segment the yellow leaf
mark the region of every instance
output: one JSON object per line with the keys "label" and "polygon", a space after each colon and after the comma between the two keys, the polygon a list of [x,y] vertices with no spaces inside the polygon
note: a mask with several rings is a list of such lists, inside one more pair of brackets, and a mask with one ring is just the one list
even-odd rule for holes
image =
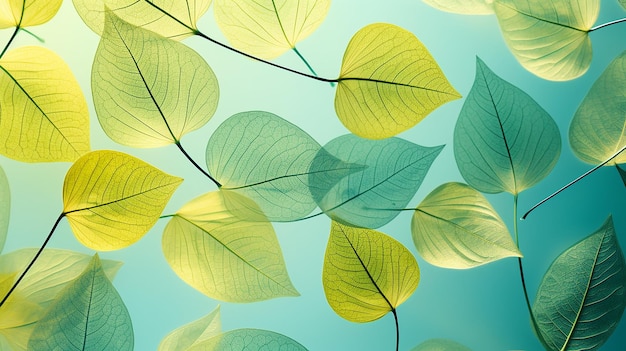
{"label": "yellow leaf", "polygon": [[19,26],[20,27],[25,27],[39,25],[49,21],[59,10],[62,0],[0,0],[0,29]]}
{"label": "yellow leaf", "polygon": [[197,320],[180,327],[169,333],[161,342],[158,347],[158,351],[187,351],[191,348],[209,339],[218,335],[222,332],[220,317],[220,309],[218,305],[216,309],[205,316]]}

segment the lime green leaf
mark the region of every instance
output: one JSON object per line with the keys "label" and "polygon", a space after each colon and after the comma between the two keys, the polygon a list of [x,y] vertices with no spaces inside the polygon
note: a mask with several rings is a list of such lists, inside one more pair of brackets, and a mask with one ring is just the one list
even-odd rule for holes
{"label": "lime green leaf", "polygon": [[195,345],[186,351],[237,351],[260,350],[300,351],[307,351],[306,348],[294,340],[281,334],[270,331],[254,329],[236,329],[214,337],[202,343]]}
{"label": "lime green leaf", "polygon": [[626,0],[618,0],[620,4],[621,4],[624,9],[626,9]]}
{"label": "lime green leaf", "polygon": [[183,44],[166,39],[158,35],[125,22],[109,10],[106,19],[105,30],[97,50],[92,70],[92,86],[96,111],[101,125],[109,137],[120,144],[137,147],[157,147],[178,142],[183,135],[204,126],[213,115],[217,107],[218,95],[218,84],[214,73],[203,59],[195,52]]}
{"label": "lime green leaf", "polygon": [[525,69],[542,78],[557,81],[574,79],[585,73],[589,67],[592,57],[592,47],[588,33],[597,19],[599,11],[599,0],[556,0],[552,1],[534,0],[521,1],[517,0],[495,0],[493,5],[504,38],[512,53]]}
{"label": "lime green leaf", "polygon": [[[219,191],[205,194],[193,200],[182,207],[168,223],[163,233],[162,246],[166,260],[179,277],[194,288],[214,299],[232,302],[250,302],[285,296],[298,296],[288,276],[280,247],[271,223],[264,221],[253,222],[242,219],[231,212],[232,204],[227,204],[228,199]],[[246,207],[252,207],[251,201],[238,194],[231,193],[232,197],[237,197],[237,203],[247,202]]]}
{"label": "lime green leaf", "polygon": [[418,251],[425,260],[434,265],[447,268],[456,268],[461,269],[474,267],[507,257],[521,257],[521,254],[513,241],[505,224],[494,209],[483,195],[469,186],[459,183],[446,183],[433,190],[417,207],[412,219],[411,227],[413,240]]}
{"label": "lime green leaf", "polygon": [[8,231],[9,220],[10,216],[10,210],[11,200],[9,184],[4,170],[0,166],[0,252],[2,252],[6,239]]}
{"label": "lime green leaf", "polygon": [[220,311],[219,306],[216,309],[207,315],[195,321],[185,325],[169,333],[159,344],[158,351],[187,351],[195,345],[203,342],[221,333]]}
{"label": "lime green leaf", "polygon": [[413,348],[411,351],[471,351],[470,349],[454,341],[446,339],[430,339]]}
{"label": "lime green leaf", "polygon": [[348,130],[361,137],[372,139],[381,139],[393,136],[414,126],[436,108],[447,102],[460,98],[459,94],[450,84],[437,64],[423,44],[411,33],[397,26],[379,23],[366,26],[355,34],[349,43],[344,55],[335,100],[335,109],[340,120]]}
{"label": "lime green leaf", "polygon": [[73,161],[89,150],[89,119],[86,101],[78,84],[66,63],[52,51],[41,47],[30,46],[18,48],[8,52],[0,59],[0,138],[0,152],[6,156],[23,162]]}
{"label": "lime green leaf", "polygon": [[453,13],[464,14],[480,15],[493,14],[494,12],[492,4],[494,0],[422,0],[427,4],[440,10]]}
{"label": "lime green leaf", "polygon": [[64,212],[77,239],[86,246],[99,251],[120,249],[126,247],[139,240],[156,222],[172,194],[183,179],[169,175],[150,165],[134,157],[115,151],[102,150],[89,153],[77,160],[66,174],[63,191]]}
{"label": "lime green leaf", "polygon": [[398,138],[391,138],[383,140],[368,140],[349,134],[337,138],[328,143],[320,153],[320,158],[313,161],[313,167],[317,167],[318,162],[325,163],[330,155],[346,163],[365,166],[362,171],[350,174],[340,180],[329,190],[326,178],[319,179],[316,173],[312,173],[310,177],[311,191],[320,208],[334,220],[350,225],[362,227],[377,228],[389,222],[399,214],[398,209],[404,208],[413,197],[421,184],[430,166],[443,147],[423,147]]}
{"label": "lime green leaf", "polygon": [[325,255],[322,278],[325,293],[328,303],[338,315],[350,321],[357,322],[369,322],[380,318],[390,311],[394,310],[410,296],[417,287],[420,277],[418,264],[409,250],[396,240],[380,232],[368,229],[348,227],[333,221],[331,227],[331,231]]}
{"label": "lime green leaf", "polygon": [[26,27],[39,25],[49,21],[59,10],[62,0],[0,0],[0,29],[12,27]]}
{"label": "lime green leaf", "polygon": [[266,59],[271,59],[279,56],[289,50],[295,48],[297,42],[301,41],[313,32],[324,21],[330,6],[330,0],[311,0],[301,1],[279,0],[248,1],[238,0],[216,0],[214,6],[215,20],[223,34],[234,47],[249,54]]}
{"label": "lime green leaf", "polygon": [[493,73],[478,57],[477,59],[476,77],[472,88],[461,110],[454,132],[454,153],[460,172],[468,184],[480,191],[490,193],[508,192],[512,194],[517,194],[533,186],[549,174],[560,156],[561,140],[557,125],[547,112],[533,100],[530,96]]}
{"label": "lime green leaf", "polygon": [[[626,115],[625,111],[626,101],[626,50],[615,58],[593,85],[576,112],[572,120],[569,131],[569,138],[572,149],[575,155],[586,163],[599,164],[605,161],[626,145]],[[626,152],[622,152],[607,165],[626,163]]]}
{"label": "lime green leaf", "polygon": [[533,308],[533,312],[544,339],[551,350],[596,350],[608,339],[620,320],[626,305],[626,265],[623,254],[619,246],[611,217],[593,234],[566,250],[554,261],[541,282]]}
{"label": "lime green leaf", "polygon": [[105,274],[97,253],[85,270],[63,290],[47,312],[37,323],[28,342],[28,350],[133,350],[133,329],[129,314],[121,298]]}

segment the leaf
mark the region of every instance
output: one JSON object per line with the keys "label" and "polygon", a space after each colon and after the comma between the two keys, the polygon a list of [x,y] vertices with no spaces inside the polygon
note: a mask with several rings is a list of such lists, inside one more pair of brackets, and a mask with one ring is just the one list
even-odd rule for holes
{"label": "leaf", "polygon": [[461,269],[470,268],[495,261],[502,258],[522,256],[512,239],[506,226],[495,210],[481,193],[464,184],[458,183],[445,183],[434,190],[424,199],[416,209],[411,222],[412,237],[416,247],[422,258],[432,264],[440,267]]}
{"label": "leaf", "polygon": [[436,108],[447,102],[460,98],[459,94],[450,84],[437,64],[423,44],[411,33],[399,27],[389,24],[378,23],[369,25],[358,31],[350,41],[344,55],[335,98],[335,109],[340,120],[348,130],[361,137],[372,139],[381,139],[393,136],[414,126]]}
{"label": "leaf", "polygon": [[331,227],[331,231],[325,255],[322,278],[325,293],[328,303],[339,316],[353,322],[369,322],[377,319],[394,310],[410,296],[417,287],[420,277],[419,268],[414,257],[403,245],[392,238],[380,232],[368,229],[348,227],[333,221]]}
{"label": "leaf", "polygon": [[[162,246],[165,258],[176,274],[187,283],[209,297],[223,301],[234,302],[252,302],[284,296],[299,296],[288,276],[280,247],[271,223],[264,221],[246,221],[237,216],[233,215],[222,192],[210,192],[195,199],[183,206],[168,223],[163,233]],[[237,194],[230,194],[239,198],[238,202],[250,201]]]}
{"label": "leaf", "polygon": [[460,172],[469,185],[480,191],[488,193],[497,193],[505,191],[515,195],[533,186],[547,176],[556,163],[560,154],[561,140],[557,125],[547,112],[533,100],[530,96],[493,73],[481,60],[477,57],[476,79],[461,110],[454,132],[454,153]]}
{"label": "leaf", "polygon": [[246,1],[242,0],[216,0],[214,6],[214,12],[216,23],[224,35],[233,47],[252,55],[265,59],[273,59],[296,47],[296,43],[304,39],[317,29],[324,20],[330,7],[330,0],[308,0],[300,1],[278,0]]}
{"label": "leaf", "polygon": [[218,306],[215,310],[203,317],[195,321],[176,329],[167,335],[159,344],[158,351],[186,351],[193,347],[193,346],[220,334],[221,332],[220,310]]}
{"label": "leaf", "polygon": [[132,324],[128,311],[121,298],[105,274],[97,253],[83,273],[67,286],[46,313],[37,323],[28,344],[28,350],[132,350],[134,345]]}
{"label": "leaf", "polygon": [[105,29],[97,50],[92,70],[92,87],[96,111],[101,125],[109,137],[120,144],[136,147],[156,147],[177,143],[183,135],[199,128],[206,124],[213,115],[217,107],[219,91],[217,80],[213,72],[205,61],[193,50],[180,43],[168,40],[156,34],[124,22],[111,12],[107,12]]}
{"label": "leaf", "polygon": [[618,1],[625,10],[626,8],[626,0],[618,0]]}
{"label": "leaf", "polygon": [[625,186],[626,186],[626,170],[622,168],[618,165],[616,165],[616,167]]}
{"label": "leaf", "polygon": [[313,163],[313,167],[318,167],[317,163],[327,162],[329,154],[345,163],[364,166],[364,170],[350,174],[340,180],[329,190],[327,178],[318,178],[316,173],[311,173],[310,182],[314,198],[322,210],[332,219],[348,225],[372,228],[377,228],[389,222],[399,214],[399,209],[404,208],[413,197],[421,184],[430,166],[444,146],[423,147],[398,138],[391,138],[377,141],[364,139],[348,134],[334,139],[327,144]]}
{"label": "leaf", "polygon": [[11,201],[10,190],[8,180],[4,170],[0,166],[0,252],[2,252],[6,239],[8,231],[8,227],[10,218],[10,209]]}
{"label": "leaf", "polygon": [[7,52],[0,60],[0,141],[0,153],[17,161],[30,162],[72,161],[89,151],[89,118],[87,105],[79,85],[66,63],[52,51],[41,47],[27,46]]}
{"label": "leaf", "polygon": [[20,26],[21,28],[39,25],[47,22],[56,15],[61,5],[62,0],[0,0],[0,29]]}
{"label": "leaf", "polygon": [[411,351],[470,351],[470,349],[454,341],[446,339],[430,339],[420,344],[412,349]]}
{"label": "leaf", "polygon": [[260,350],[300,351],[308,351],[305,347],[289,337],[270,331],[254,329],[237,329],[222,334],[209,339],[202,343],[194,345],[186,351],[237,351]]}
{"label": "leaf", "polygon": [[533,308],[533,312],[542,335],[551,350],[596,350],[607,340],[618,324],[626,306],[626,265],[623,254],[619,247],[611,216],[597,231],[565,251],[554,261],[544,276],[538,291]]}
{"label": "leaf", "polygon": [[66,174],[63,190],[64,213],[68,220],[76,238],[85,246],[99,251],[114,250],[126,247],[139,240],[156,222],[172,194],[183,179],[169,175],[150,165],[134,157],[115,151],[102,150],[89,153],[77,160]]}
{"label": "leaf", "polygon": [[[593,85],[580,105],[572,120],[569,131],[569,140],[574,154],[583,161],[592,164],[601,164],[626,145],[626,50],[613,60]],[[622,153],[607,165],[626,163],[626,151]]]}
{"label": "leaf", "polygon": [[590,65],[592,57],[592,47],[588,33],[597,19],[599,11],[599,0],[556,0],[552,1],[534,0],[521,1],[517,0],[495,0],[493,5],[505,41],[513,54],[525,69],[542,78],[557,81],[571,80],[580,76],[586,72]]}
{"label": "leaf", "polygon": [[443,11],[460,14],[475,15],[480,15],[493,14],[494,12],[492,4],[493,0],[423,0],[426,4]]}

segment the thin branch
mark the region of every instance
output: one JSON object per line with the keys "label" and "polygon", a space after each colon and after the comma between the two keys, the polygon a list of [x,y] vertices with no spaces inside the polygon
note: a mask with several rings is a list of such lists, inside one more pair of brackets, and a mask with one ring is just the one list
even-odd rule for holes
{"label": "thin branch", "polygon": [[394,317],[396,330],[396,351],[400,350],[399,349],[399,343],[400,339],[399,328],[398,318],[396,309],[395,308],[391,310],[391,311]]}
{"label": "thin branch", "polygon": [[589,32],[592,32],[596,30],[610,26],[616,24],[623,22],[626,22],[626,18],[621,18],[623,19],[620,19],[608,22],[594,27],[589,30]]}
{"label": "thin branch", "polygon": [[222,186],[221,184],[206,171],[200,166],[191,157],[185,150],[182,146],[180,142],[180,141],[177,140],[175,144],[183,154],[198,170],[212,181],[218,188]]}
{"label": "thin branch", "polygon": [[12,35],[9,40],[0,54],[0,58],[2,58],[5,53],[6,52],[16,36],[20,29],[19,25],[18,27],[17,25]]}

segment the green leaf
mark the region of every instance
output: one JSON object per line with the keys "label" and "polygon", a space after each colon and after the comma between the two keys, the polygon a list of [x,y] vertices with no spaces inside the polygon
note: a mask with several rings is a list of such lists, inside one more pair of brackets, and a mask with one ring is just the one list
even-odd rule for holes
{"label": "green leaf", "polygon": [[618,165],[616,165],[616,167],[625,186],[626,186],[626,170],[622,168]]}
{"label": "green leaf", "polygon": [[411,351],[471,351],[470,349],[454,341],[446,339],[430,339],[420,344],[412,349]]}
{"label": "green leaf", "polygon": [[557,81],[571,80],[580,76],[586,72],[590,65],[592,57],[592,50],[591,41],[588,34],[598,16],[600,4],[599,0],[556,0],[552,1],[534,0],[521,1],[517,0],[495,0],[493,5],[505,41],[513,54],[523,67],[534,74],[542,78]]}
{"label": "green leaf", "polygon": [[561,140],[557,125],[547,112],[528,95],[516,87],[494,74],[478,57],[477,59],[476,77],[472,88],[461,110],[454,132],[454,153],[460,172],[468,184],[480,191],[488,193],[497,193],[505,191],[515,195],[536,184],[549,174],[560,156]]}
{"label": "green leaf", "polygon": [[625,10],[626,8],[626,0],[618,0],[618,1],[622,6]]}
{"label": "green leaf", "polygon": [[97,253],[83,273],[66,287],[43,317],[37,322],[28,344],[28,350],[132,350],[134,345],[132,323],[128,312],[121,298],[105,274]]}
{"label": "green leaf", "polygon": [[[205,194],[193,200],[182,207],[168,223],[163,233],[162,246],[165,258],[176,274],[188,284],[211,298],[231,302],[252,302],[284,296],[299,296],[288,276],[280,247],[271,223],[264,221],[247,221],[231,213],[232,204],[227,204],[228,199],[219,191]],[[237,203],[248,202],[245,207],[252,207],[251,201],[239,195],[231,193]]]}
{"label": "green leaf", "polygon": [[[626,145],[626,115],[625,111],[626,101],[626,50],[615,58],[593,85],[580,105],[572,120],[569,131],[569,140],[574,154],[583,161],[592,164],[599,164],[605,161]],[[626,152],[622,152],[607,165],[626,163]]]}
{"label": "green leaf", "polygon": [[195,345],[199,344],[221,333],[220,310],[218,306],[215,310],[203,317],[195,321],[178,328],[167,335],[161,342],[158,347],[158,351],[187,351]]}
{"label": "green leaf", "polygon": [[506,226],[495,210],[481,193],[464,184],[458,183],[446,183],[433,190],[417,207],[412,219],[411,226],[413,240],[418,251],[425,260],[434,265],[447,268],[455,268],[459,269],[470,268],[508,257],[518,257],[522,256],[512,239]]}
{"label": "green leaf", "polygon": [[254,329],[236,329],[214,337],[202,343],[194,345],[186,351],[237,351],[260,350],[300,351],[308,351],[305,347],[289,337],[270,331]]}
{"label": "green leaf", "polygon": [[395,25],[379,23],[369,25],[358,31],[350,41],[344,55],[335,98],[335,109],[340,120],[348,130],[361,137],[372,139],[381,139],[393,136],[414,126],[436,108],[447,102],[460,98],[459,94],[450,84],[437,64],[424,45],[411,33]]}
{"label": "green leaf", "polygon": [[137,147],[157,147],[178,142],[182,136],[205,125],[213,115],[217,107],[219,91],[217,80],[209,66],[195,51],[180,43],[166,39],[158,35],[125,22],[110,11],[107,13],[105,29],[97,50],[92,70],[92,87],[94,98],[94,103],[100,124],[109,137],[120,144]]}
{"label": "green leaf", "polygon": [[626,265],[623,254],[619,246],[611,216],[599,229],[588,237],[563,252],[552,264],[544,276],[538,291],[533,310],[540,331],[550,350],[596,350],[608,339],[620,320],[626,305]]}
{"label": "green leaf", "polygon": [[324,261],[322,280],[326,297],[329,304],[339,316],[353,322],[369,322],[377,319],[394,310],[410,296],[417,287],[420,277],[419,267],[413,255],[400,243],[394,239],[380,232],[368,229],[348,227],[333,221]]}
{"label": "green leaf", "polygon": [[10,190],[8,180],[4,170],[0,166],[0,252],[2,252],[6,239],[8,231],[8,227],[10,218],[10,209],[11,201]]}
{"label": "green leaf", "polygon": [[30,46],[15,49],[6,53],[0,60],[0,153],[13,159],[27,162],[73,161],[89,150],[89,118],[87,104],[79,85],[66,63],[57,55],[51,51],[42,47]]}
{"label": "green leaf", "polygon": [[26,27],[39,25],[47,22],[56,15],[61,5],[62,0],[0,0],[0,29],[15,27]]}
{"label": "green leaf", "polygon": [[444,146],[430,147],[423,147],[399,138],[391,138],[383,140],[368,140],[349,134],[334,139],[327,144],[313,163],[313,167],[318,167],[317,163],[326,163],[330,155],[346,163],[365,166],[362,171],[352,173],[341,179],[329,190],[328,179],[317,177],[317,173],[312,173],[310,177],[311,190],[318,205],[329,217],[345,224],[362,227],[377,228],[389,222],[399,214],[398,210],[405,207],[415,194],[433,161]]}
{"label": "green leaf", "polygon": [[134,157],[115,151],[102,150],[89,153],[77,160],[66,174],[63,191],[64,212],[77,239],[86,246],[99,251],[114,250],[126,247],[139,240],[156,222],[172,194],[181,183],[183,179],[169,175],[150,165]]}
{"label": "green leaf", "polygon": [[423,0],[426,4],[443,11],[460,14],[482,15],[493,14],[494,12],[492,4],[493,0]]}
{"label": "green leaf", "polygon": [[242,0],[216,0],[214,6],[214,12],[216,23],[224,35],[233,47],[252,55],[265,59],[272,59],[281,55],[291,49],[295,48],[297,42],[301,41],[315,31],[324,20],[330,7],[330,0],[308,0],[304,1],[276,0],[248,1]]}

